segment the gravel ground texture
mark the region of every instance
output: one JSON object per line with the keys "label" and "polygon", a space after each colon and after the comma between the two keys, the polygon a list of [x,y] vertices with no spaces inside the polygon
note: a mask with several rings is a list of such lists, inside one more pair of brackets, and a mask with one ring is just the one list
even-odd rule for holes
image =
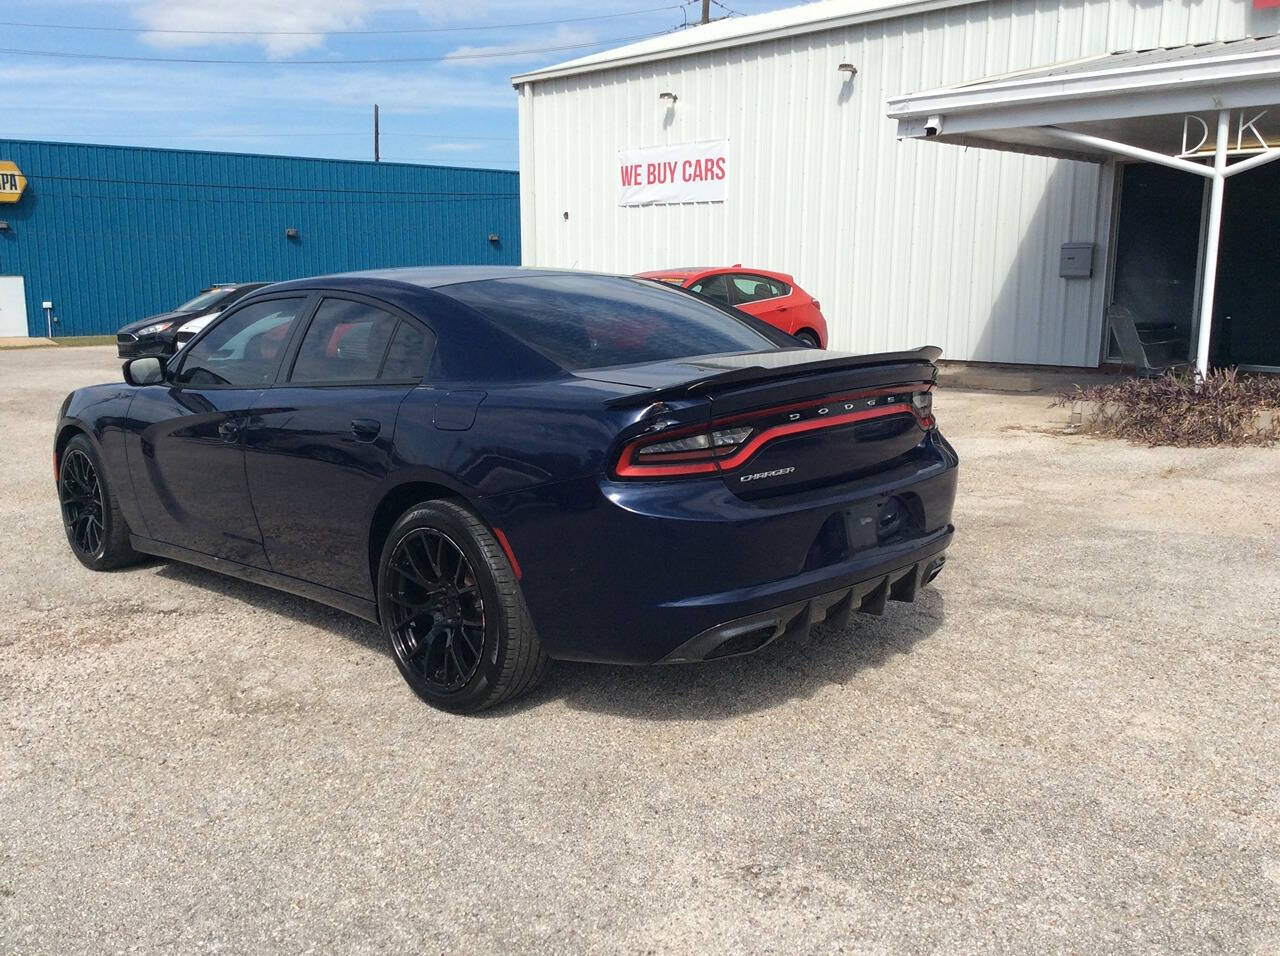
{"label": "gravel ground texture", "polygon": [[75,562],[63,537],[51,474],[52,421],[68,389],[120,376],[112,349],[75,348],[0,353],[0,952],[153,951],[879,951],[1278,952],[1280,944],[1280,449],[1158,450],[1053,432],[1045,397],[941,390],[938,416],[963,459],[952,561],[920,601],[742,659],[697,666],[635,669],[555,663],[535,695],[479,717],[454,717],[424,707],[401,680],[376,627],[300,599],[169,562],[95,576]]}

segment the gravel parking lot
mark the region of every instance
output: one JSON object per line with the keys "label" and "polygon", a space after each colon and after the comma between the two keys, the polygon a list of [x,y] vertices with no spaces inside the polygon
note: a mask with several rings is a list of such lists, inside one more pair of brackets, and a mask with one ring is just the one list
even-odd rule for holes
{"label": "gravel parking lot", "polygon": [[0,950],[22,953],[154,949],[641,951],[1016,950],[1276,952],[1280,945],[1280,449],[1154,450],[1048,433],[1044,398],[943,390],[939,418],[963,458],[952,562],[922,601],[744,659],[684,668],[634,669],[558,664],[533,697],[479,717],[452,717],[422,706],[399,677],[375,627],[303,600],[162,561],[103,576],[81,569],[64,542],[50,471],[51,426],[61,398],[73,387],[119,376],[112,349],[0,351]]}

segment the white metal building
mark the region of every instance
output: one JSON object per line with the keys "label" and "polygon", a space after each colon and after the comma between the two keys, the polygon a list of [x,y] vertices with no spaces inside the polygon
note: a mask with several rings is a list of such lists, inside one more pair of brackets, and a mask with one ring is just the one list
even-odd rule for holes
{"label": "white metal building", "polygon": [[[1214,161],[1265,153],[1280,140],[1280,106],[1255,123],[1240,109],[1280,104],[1280,45],[1227,45],[1159,54],[1164,81],[1178,88],[1182,72],[1216,64],[1218,85],[1196,87],[1196,95],[1157,103],[1142,82],[1152,62],[1107,54],[1263,37],[1280,32],[1280,11],[1264,0],[825,0],[772,13],[724,20],[512,78],[519,95],[522,245],[525,264],[631,272],[677,266],[743,264],[786,271],[823,303],[834,349],[872,351],[937,344],[950,359],[1092,367],[1120,353],[1106,323],[1110,305],[1122,301],[1143,319],[1169,324],[1186,358],[1209,348],[1204,293],[1212,205],[1217,202],[1226,275],[1218,274],[1219,308],[1213,315],[1214,362],[1280,367],[1280,320],[1273,305],[1280,290],[1280,163],[1245,172],[1214,200]],[[619,154],[646,147],[718,143],[727,151],[728,171],[713,200],[622,205]],[[1033,70],[1041,102],[1063,107],[1036,115],[1011,111],[1007,74]],[[1109,106],[1086,114],[1065,107],[1094,101],[1100,72],[1111,77]],[[1059,126],[1082,139],[1055,138]]]}

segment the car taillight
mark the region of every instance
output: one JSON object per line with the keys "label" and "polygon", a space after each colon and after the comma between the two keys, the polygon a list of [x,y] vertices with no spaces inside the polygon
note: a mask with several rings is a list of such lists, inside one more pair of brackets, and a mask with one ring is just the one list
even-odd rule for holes
{"label": "car taillight", "polygon": [[932,388],[912,393],[912,405],[916,415],[920,422],[921,426],[927,429],[933,427],[936,423],[932,412],[933,398]]}
{"label": "car taillight", "polygon": [[820,302],[814,298],[812,301],[813,308],[820,311]]}
{"label": "car taillight", "polygon": [[931,384],[921,383],[825,397],[716,420],[707,424],[639,436],[624,444],[613,470],[615,477],[626,479],[672,478],[712,474],[741,466],[766,443],[785,436],[896,415],[911,414],[925,431],[934,426]]}

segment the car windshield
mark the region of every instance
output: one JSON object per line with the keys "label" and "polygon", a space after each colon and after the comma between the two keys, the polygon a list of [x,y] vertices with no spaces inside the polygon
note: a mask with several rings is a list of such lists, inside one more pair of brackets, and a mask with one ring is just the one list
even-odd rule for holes
{"label": "car windshield", "polygon": [[210,308],[229,295],[235,289],[223,287],[217,287],[205,290],[195,297],[176,308],[174,312],[195,312]]}
{"label": "car windshield", "polygon": [[556,275],[493,279],[452,286],[439,290],[476,310],[505,331],[570,371],[670,360],[694,356],[776,348],[775,342],[747,323],[682,292],[654,282],[606,276]]}

